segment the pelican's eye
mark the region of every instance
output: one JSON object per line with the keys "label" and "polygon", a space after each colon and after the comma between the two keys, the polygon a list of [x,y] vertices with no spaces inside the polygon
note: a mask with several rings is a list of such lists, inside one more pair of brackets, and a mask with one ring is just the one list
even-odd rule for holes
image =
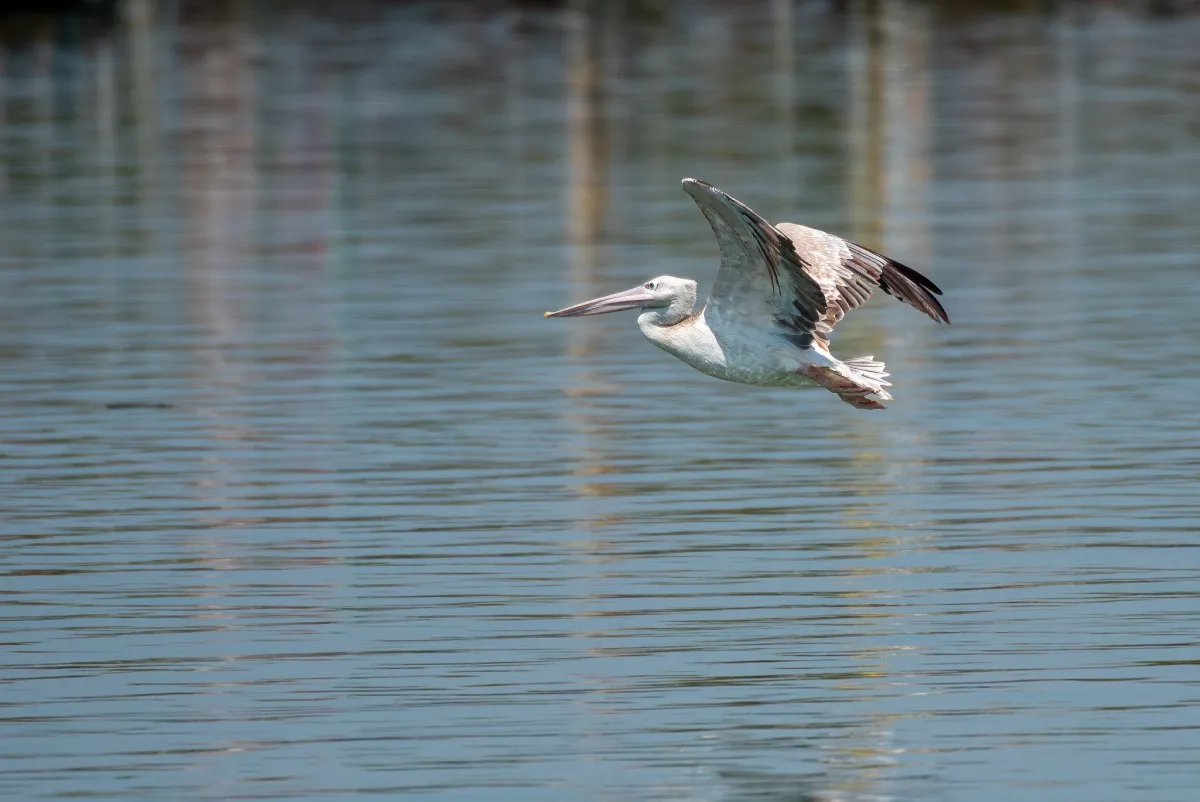
{"label": "pelican's eye", "polygon": [[650,281],[643,285],[644,288],[652,291],[657,289],[658,284],[654,281]]}

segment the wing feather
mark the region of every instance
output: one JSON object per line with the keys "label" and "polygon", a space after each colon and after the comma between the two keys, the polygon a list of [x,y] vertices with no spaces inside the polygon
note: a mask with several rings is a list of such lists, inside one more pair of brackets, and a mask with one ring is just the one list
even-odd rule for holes
{"label": "wing feather", "polygon": [[827,295],[806,268],[805,262],[789,238],[744,204],[709,184],[693,179],[685,179],[683,188],[692,196],[710,224],[721,251],[722,264],[704,313],[714,320],[724,320],[727,325],[747,324],[773,328],[800,348],[810,348],[814,341],[827,345],[830,326],[827,322],[829,307]]}
{"label": "wing feather", "polygon": [[914,269],[850,241],[821,231],[790,223],[781,223],[776,228],[789,238],[831,303],[824,322],[831,328],[847,313],[865,304],[877,288],[924,313],[937,322],[950,323],[948,315],[937,297],[943,293],[934,282]]}
{"label": "wing feather", "polygon": [[949,323],[948,315],[936,296],[942,294],[937,285],[916,270],[840,237],[795,224],[772,225],[740,201],[701,180],[687,179],[682,183],[706,217],[721,249],[722,265],[704,313],[711,318],[732,325],[771,327],[800,348],[827,347],[832,328],[849,312],[867,303],[876,287],[926,314],[936,321]]}

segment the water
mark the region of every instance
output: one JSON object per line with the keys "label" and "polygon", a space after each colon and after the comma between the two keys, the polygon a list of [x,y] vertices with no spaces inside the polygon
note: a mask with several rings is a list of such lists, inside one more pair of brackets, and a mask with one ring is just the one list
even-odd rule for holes
{"label": "water", "polygon": [[[0,793],[5,799],[908,800],[1187,800],[1199,784],[1200,443],[1195,362],[1200,191],[1200,15],[1080,4],[1040,13],[891,4],[844,11],[776,2],[733,12],[716,3],[571,11],[551,7],[353,4],[345,8],[130,3],[106,17],[7,20],[0,87],[0,348],[3,509]],[[840,231],[923,269],[946,289],[949,329],[883,297],[839,326],[835,354],[876,353],[892,370],[897,401],[886,413],[858,413],[824,392],[754,389],[709,380],[642,342],[630,315],[545,321],[540,312],[668,273],[712,282],[717,253],[702,217],[676,183],[687,174],[717,183],[768,216]]]}

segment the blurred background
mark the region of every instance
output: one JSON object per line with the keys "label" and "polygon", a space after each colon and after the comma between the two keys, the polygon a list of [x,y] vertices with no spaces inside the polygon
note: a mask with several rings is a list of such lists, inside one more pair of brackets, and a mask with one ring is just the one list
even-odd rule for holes
{"label": "blurred background", "polygon": [[[1196,354],[1200,331],[1200,5],[1194,2],[976,2],[617,0],[611,2],[123,1],[10,4],[0,14],[0,625],[0,795],[7,799],[822,800],[1186,800],[1199,788],[1200,432]],[[691,175],[719,185],[764,215],[838,232],[910,264],[941,284],[953,327],[940,327],[884,296],[839,325],[834,354],[886,359],[898,401],[882,414],[857,412],[826,393],[742,387],[706,378],[642,341],[632,314],[548,322],[540,313],[668,273],[711,283],[719,260],[711,232],[678,181]]]}

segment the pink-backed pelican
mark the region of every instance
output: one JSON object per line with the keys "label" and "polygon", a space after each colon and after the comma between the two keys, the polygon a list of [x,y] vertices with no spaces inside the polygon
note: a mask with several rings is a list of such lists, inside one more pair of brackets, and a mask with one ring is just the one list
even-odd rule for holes
{"label": "pink-backed pelican", "polygon": [[686,178],[682,185],[708,220],[719,246],[722,262],[708,302],[696,313],[697,282],[665,275],[628,290],[545,313],[545,317],[574,317],[641,308],[637,324],[647,340],[702,372],[727,381],[766,386],[821,385],[858,409],[882,409],[890,399],[884,363],[867,356],[841,361],[829,354],[829,337],[835,324],[848,312],[865,304],[877,287],[940,322],[950,323],[946,312],[935,296],[942,292],[929,278],[906,266],[842,238],[796,224],[773,225],[727,193],[698,179]]}

